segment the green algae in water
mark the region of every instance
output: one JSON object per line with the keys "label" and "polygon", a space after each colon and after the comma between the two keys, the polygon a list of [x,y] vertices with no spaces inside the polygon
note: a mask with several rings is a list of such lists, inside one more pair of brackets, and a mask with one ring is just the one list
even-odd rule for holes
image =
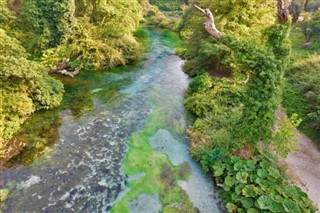
{"label": "green algae in water", "polygon": [[[30,165],[41,156],[48,153],[53,145],[59,138],[59,134],[58,129],[62,123],[59,115],[62,110],[70,110],[75,119],[81,119],[82,116],[88,113],[94,113],[95,109],[94,100],[99,100],[100,103],[109,104],[113,107],[117,107],[121,104],[125,97],[124,95],[120,94],[118,90],[125,85],[130,84],[131,80],[130,76],[122,79],[117,79],[119,73],[124,73],[129,71],[134,66],[125,66],[127,67],[116,68],[109,72],[88,71],[84,71],[75,78],[71,78],[60,76],[55,76],[58,78],[64,83],[65,93],[63,101],[61,106],[55,109],[49,110],[41,110],[32,115],[22,126],[19,132],[16,134],[15,139],[25,144],[25,146],[21,152],[21,153],[9,160],[5,165],[7,167],[14,167],[20,165]],[[93,91],[98,88],[98,92]],[[112,75],[112,73],[116,73],[116,75]]]}
{"label": "green algae in water", "polygon": [[162,33],[163,41],[165,45],[170,47],[173,48],[180,48],[185,47],[185,45],[181,38],[179,34],[171,31],[165,30],[163,30]]}
{"label": "green algae in water", "polygon": [[133,135],[133,136],[129,141],[129,150],[125,159],[124,165],[124,169],[127,175],[133,175],[143,173],[145,175],[139,179],[128,183],[127,187],[131,189],[130,190],[123,199],[112,207],[111,212],[115,213],[120,212],[130,212],[128,204],[131,201],[135,199],[142,193],[146,193],[151,195],[155,194],[159,194],[162,205],[163,212],[196,212],[196,210],[185,191],[177,183],[178,180],[185,180],[188,178],[190,170],[184,163],[178,166],[173,166],[169,161],[167,157],[161,153],[153,151],[149,143],[149,138],[153,136],[159,129],[166,128],[166,125],[161,122],[162,113],[158,111],[153,113],[146,125],[139,133]]}

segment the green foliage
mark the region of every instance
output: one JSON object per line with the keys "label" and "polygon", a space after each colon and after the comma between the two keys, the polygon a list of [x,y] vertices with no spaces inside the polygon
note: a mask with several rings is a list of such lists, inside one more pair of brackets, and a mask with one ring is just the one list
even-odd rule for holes
{"label": "green foliage", "polygon": [[241,73],[248,76],[248,81],[246,82],[242,100],[244,105],[242,116],[237,125],[235,139],[241,143],[237,143],[240,147],[248,142],[254,144],[261,140],[267,142],[271,139],[272,133],[272,126],[274,122],[274,113],[278,106],[284,72],[286,65],[285,61],[290,52],[290,48],[286,39],[286,35],[289,27],[276,25],[264,31],[264,36],[266,37],[266,41],[265,45],[258,44],[256,40],[244,40],[240,41],[230,36],[223,36],[221,42],[232,50],[232,54],[234,58],[233,64],[238,68]]}
{"label": "green foliage", "polygon": [[319,86],[320,76],[318,71],[320,68],[320,57],[317,55],[312,55],[306,59],[303,59],[296,62],[287,73],[289,81],[285,88],[284,99],[284,105],[287,107],[290,114],[296,112],[300,115],[303,120],[301,127],[303,131],[307,133],[307,134],[317,142],[320,134],[320,117],[319,113],[320,105],[320,84]]}
{"label": "green foliage", "polygon": [[202,158],[201,163],[205,170],[206,171],[212,171],[214,177],[219,186],[223,188],[222,194],[225,200],[227,208],[229,212],[309,212],[315,212],[316,210],[312,203],[301,189],[288,183],[281,172],[275,167],[275,163],[263,158],[262,156],[257,156],[252,159],[241,159],[235,156],[228,155],[226,150],[219,148],[207,152]]}
{"label": "green foliage", "polygon": [[298,119],[298,115],[293,113],[289,120],[285,115],[282,119],[278,118],[277,126],[277,130],[273,133],[272,144],[272,145],[275,149],[277,154],[284,158],[286,158],[289,153],[293,151],[298,151],[298,142],[294,137],[299,135],[298,134],[294,132],[295,128],[298,127],[302,120]]}
{"label": "green foliage", "polygon": [[159,7],[159,9],[167,11],[174,11],[183,9],[181,7],[181,5],[186,3],[185,0],[150,0],[150,3]]}
{"label": "green foliage", "polygon": [[47,66],[52,67],[64,58],[67,57],[73,60],[72,66],[75,67],[91,69],[104,69],[126,64],[139,58],[141,47],[132,33],[139,28],[139,23],[143,17],[143,10],[137,1],[127,1],[124,0],[120,1],[93,1],[83,2],[83,8],[77,8],[79,13],[84,14],[83,17],[79,17],[73,20],[68,33],[63,36],[59,45],[54,48],[46,50],[43,54],[42,61]]}
{"label": "green foliage", "polygon": [[29,25],[33,27],[32,31],[35,33],[37,39],[34,44],[33,51],[38,54],[42,51],[48,48],[53,47],[60,43],[62,36],[68,33],[72,22],[74,17],[74,9],[75,11],[74,1],[64,0],[58,0],[60,1],[52,0],[45,1],[41,0],[28,0],[23,2],[23,15],[27,18]]}
{"label": "green foliage", "polygon": [[[255,35],[253,30],[253,38],[246,39],[240,35],[235,37],[222,26],[217,28],[226,33],[220,41],[216,42],[211,38],[201,37],[204,31],[194,25],[193,33],[201,36],[193,40],[191,47],[194,52],[189,55],[191,64],[198,65],[197,69],[208,70],[200,60],[208,61],[205,65],[213,63],[209,60],[220,62],[224,60],[219,51],[223,48],[227,56],[228,60],[222,70],[231,69],[234,75],[234,79],[224,80],[212,80],[209,76],[201,75],[197,77],[191,82],[187,98],[185,102],[187,108],[198,116],[194,126],[188,130],[190,137],[192,155],[201,162],[204,171],[211,171],[217,182],[223,189],[223,194],[228,212],[315,212],[315,209],[305,193],[298,188],[290,185],[281,172],[275,167],[276,163],[251,151],[258,148],[257,143],[263,142],[267,145],[271,144],[278,154],[284,156],[294,149],[293,130],[300,122],[293,116],[291,122],[286,118],[278,124],[279,130],[273,133],[274,114],[279,104],[283,78],[290,52],[290,43],[287,38],[289,27],[285,25],[263,25]],[[229,1],[220,1],[221,6]],[[247,158],[241,159],[235,155]],[[250,3],[246,1],[243,6]],[[215,13],[219,19],[219,13]]]}
{"label": "green foliage", "polygon": [[11,24],[16,20],[16,18],[13,12],[8,9],[7,5],[7,1],[5,0],[0,0],[0,28],[5,29],[3,30],[7,30],[9,29]]}
{"label": "green foliage", "polygon": [[[187,47],[186,56],[188,60],[184,68],[187,73],[193,76],[199,74],[199,71],[215,71],[227,73],[229,74],[237,72],[237,70],[232,63],[233,59],[230,48],[227,46],[214,40],[205,30],[203,26],[204,19],[202,14],[191,5],[185,12],[181,25],[181,33],[185,38],[187,42]],[[239,1],[229,0],[220,1],[216,0],[212,1],[206,0],[197,0],[193,2],[204,8],[210,8],[215,17],[215,22],[219,30],[225,34],[233,36],[240,40],[244,38],[252,37],[259,38],[262,34],[262,30],[270,26],[274,23],[275,19],[274,17],[275,11],[274,3],[270,3],[262,0],[257,1],[255,0],[243,0]]]}
{"label": "green foliage", "polygon": [[299,27],[302,34],[304,35],[306,43],[307,42],[309,42],[315,38],[319,36],[320,32],[320,11],[316,11],[318,12],[312,13],[305,12],[301,14],[301,16],[303,20],[297,22],[297,27]]}
{"label": "green foliage", "polygon": [[9,37],[6,32],[0,29],[0,80],[1,87],[0,92],[1,93],[0,100],[0,139],[10,139],[19,128],[21,124],[30,114],[36,110],[53,108],[59,105],[62,99],[63,87],[60,82],[50,77],[45,73],[44,68],[39,64],[26,59],[28,55],[16,39]]}
{"label": "green foliage", "polygon": [[242,89],[241,83],[232,81],[227,79],[216,79],[211,77],[207,74],[196,77],[192,80],[188,92],[188,96],[185,102],[186,108],[199,117],[195,121],[194,126],[188,129],[188,133],[190,137],[191,147],[191,151],[194,157],[199,160],[206,150],[210,150],[217,146],[221,147],[232,148],[237,144],[232,140],[235,129],[235,124],[240,118],[240,114],[242,107],[241,103],[242,95],[241,89]]}

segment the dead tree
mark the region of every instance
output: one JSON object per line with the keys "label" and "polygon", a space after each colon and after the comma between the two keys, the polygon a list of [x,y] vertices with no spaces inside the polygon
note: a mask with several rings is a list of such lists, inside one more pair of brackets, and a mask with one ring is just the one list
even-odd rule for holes
{"label": "dead tree", "polygon": [[[210,35],[211,35],[218,40],[220,40],[222,36],[220,31],[216,28],[213,15],[209,8],[205,9],[203,9],[200,7],[194,4],[194,7],[201,12],[206,16],[207,20],[204,24],[205,24],[205,28]],[[288,6],[290,5],[291,1],[292,0],[278,0],[278,16],[280,24],[284,24],[288,22],[289,18],[289,13]]]}
{"label": "dead tree", "polygon": [[60,74],[69,76],[73,78],[81,71],[78,69],[74,70],[76,71],[70,72],[65,69],[66,68],[69,61],[69,58],[64,58],[62,62],[58,63],[57,67],[54,69],[49,70],[48,72],[49,74],[54,73],[58,73]]}
{"label": "dead tree", "polygon": [[205,24],[205,28],[208,32],[211,35],[218,40],[220,40],[222,35],[221,36],[221,32],[216,28],[214,20],[214,17],[211,11],[207,8],[208,9],[203,9],[196,5],[193,6],[198,9],[201,12],[207,17],[207,21],[203,24]]}

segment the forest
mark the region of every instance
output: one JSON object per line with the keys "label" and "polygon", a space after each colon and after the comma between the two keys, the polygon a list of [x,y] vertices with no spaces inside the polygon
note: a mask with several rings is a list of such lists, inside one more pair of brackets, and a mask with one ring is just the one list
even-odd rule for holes
{"label": "forest", "polygon": [[[309,188],[300,187],[306,184],[297,171],[293,171],[301,180],[296,182],[290,172],[290,157],[307,145],[298,140],[299,133],[310,139],[316,157],[315,162],[320,162],[320,7],[319,0],[154,0],[45,0],[0,0],[0,168],[4,175],[0,179],[0,207],[9,212],[16,210],[14,202],[8,198],[14,187],[3,183],[7,171],[15,167],[18,158],[35,149],[42,154],[34,154],[25,165],[29,166],[37,161],[50,143],[58,143],[60,134],[64,134],[63,123],[64,110],[68,107],[77,118],[68,120],[80,126],[84,123],[77,120],[93,112],[98,115],[98,109],[92,110],[98,102],[116,102],[114,107],[123,113],[122,107],[126,105],[124,90],[117,84],[129,84],[135,74],[128,74],[123,69],[149,66],[162,72],[168,68],[153,62],[142,64],[152,58],[150,51],[164,51],[167,56],[176,55],[183,59],[182,71],[190,78],[186,91],[180,93],[186,112],[177,115],[177,110],[167,108],[170,94],[150,94],[156,108],[151,110],[144,109],[144,96],[140,96],[130,105],[138,104],[138,108],[127,117],[137,112],[137,123],[146,120],[139,128],[128,135],[123,167],[126,177],[144,173],[146,181],[129,182],[132,192],[118,204],[106,210],[113,212],[125,212],[129,211],[124,201],[129,203],[138,196],[139,187],[147,193],[159,192],[159,198],[163,207],[161,212],[201,212],[197,206],[189,203],[187,196],[179,182],[188,178],[186,166],[169,163],[160,155],[151,150],[153,134],[159,130],[166,129],[173,134],[172,138],[187,138],[189,155],[200,164],[204,174],[210,174],[217,186],[225,210],[229,212],[316,212],[320,206],[319,195],[311,195]],[[104,89],[88,86],[80,87],[86,84],[101,85],[106,75],[124,74],[132,77],[105,80],[110,87],[110,91],[100,96],[109,96],[94,101],[94,95]],[[162,31],[163,38],[175,52],[159,49],[157,45],[152,46],[153,33],[149,29]],[[32,142],[33,133],[29,128],[38,121],[45,122],[41,127],[34,127],[35,131],[46,131],[37,137],[40,142]],[[157,83],[177,87],[179,79]],[[105,116],[103,113],[93,119],[93,123]],[[127,124],[119,130],[126,135]],[[150,79],[156,83],[157,78],[150,73]],[[104,133],[97,130],[91,138]],[[165,57],[160,53],[155,58],[159,60]],[[150,83],[144,74],[141,81]],[[319,175],[314,182],[315,187],[319,182]],[[133,86],[131,90],[135,91],[140,86]],[[139,109],[144,110],[142,115],[138,114]],[[132,68],[132,73],[139,68]],[[11,203],[6,206],[6,199]],[[146,162],[154,167],[149,168]]]}

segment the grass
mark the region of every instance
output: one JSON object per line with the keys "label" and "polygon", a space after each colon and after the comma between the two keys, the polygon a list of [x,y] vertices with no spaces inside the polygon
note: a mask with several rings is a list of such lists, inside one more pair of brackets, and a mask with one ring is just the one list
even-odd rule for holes
{"label": "grass", "polygon": [[148,139],[154,135],[159,129],[166,128],[164,124],[160,121],[161,113],[154,111],[151,117],[143,129],[139,132],[133,135],[129,142],[129,150],[125,159],[124,166],[125,173],[128,175],[133,175],[141,173],[146,174],[142,178],[128,183],[127,186],[130,190],[123,199],[112,207],[111,212],[115,213],[120,212],[124,213],[129,211],[128,203],[138,197],[140,193],[146,193],[152,195],[158,193],[162,204],[162,211],[165,212],[197,212],[196,211],[184,190],[178,185],[177,180],[186,180],[188,177],[188,165],[183,164],[176,167],[171,164],[167,156],[161,153],[155,152],[149,144]]}
{"label": "grass", "polygon": [[302,120],[301,124],[299,125],[298,129],[305,134],[315,142],[320,145],[320,132],[316,129],[314,127],[314,121],[311,120],[307,115],[312,111],[311,108],[311,104],[307,102],[302,94],[291,84],[287,81],[284,86],[283,89],[283,98],[282,103],[290,117],[293,113],[297,113]]}
{"label": "grass", "polygon": [[[315,142],[320,145],[320,133],[314,126],[314,122],[307,116],[311,111],[311,104],[305,99],[303,94],[291,83],[293,79],[292,80],[289,72],[286,76],[287,80],[283,88],[283,100],[282,102],[288,113],[290,115],[296,112],[303,121],[298,128],[298,129],[305,134]],[[293,29],[290,35],[290,39],[292,43],[292,54],[291,58],[293,63],[297,61],[302,60],[309,57],[310,55],[319,53],[319,47],[315,46],[309,49],[303,49],[301,46],[305,41],[302,33],[297,29]]]}
{"label": "grass", "polygon": [[[303,35],[300,31],[301,30],[293,28],[290,33],[290,38],[292,45],[292,55],[291,57],[295,60],[306,58],[310,55],[313,54],[318,53],[317,49],[313,48],[303,49],[302,46],[305,42],[306,43],[305,39]],[[313,41],[312,41],[313,43],[315,42]]]}

